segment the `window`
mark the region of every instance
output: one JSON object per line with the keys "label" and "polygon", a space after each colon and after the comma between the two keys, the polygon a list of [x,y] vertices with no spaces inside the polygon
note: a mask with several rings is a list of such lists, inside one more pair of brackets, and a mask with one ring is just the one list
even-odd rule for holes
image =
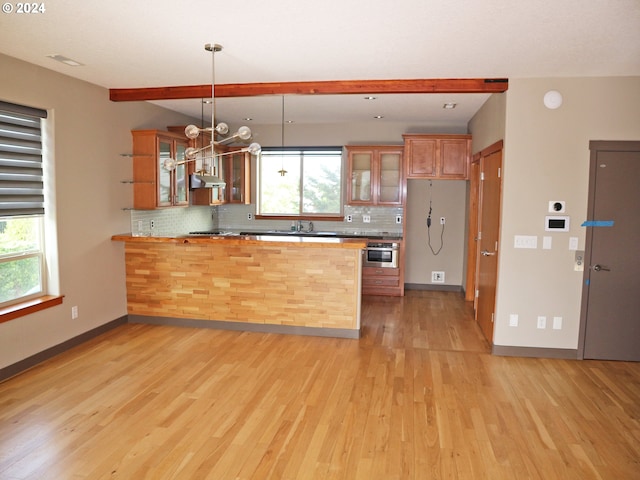
{"label": "window", "polygon": [[41,296],[46,292],[44,245],[44,199],[41,120],[46,117],[46,111],[0,102],[0,279],[0,307]]}
{"label": "window", "polygon": [[258,193],[258,214],[268,216],[342,216],[342,174],[343,168],[342,149],[338,147],[325,147],[323,148],[284,148],[272,149],[264,148],[258,160],[258,179],[257,183]]}

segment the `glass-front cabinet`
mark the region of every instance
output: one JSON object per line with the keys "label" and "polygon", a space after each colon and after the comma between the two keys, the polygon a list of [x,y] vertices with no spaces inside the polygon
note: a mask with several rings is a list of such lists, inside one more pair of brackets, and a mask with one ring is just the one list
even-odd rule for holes
{"label": "glass-front cabinet", "polygon": [[[249,204],[251,200],[250,170],[251,156],[248,152],[238,152],[226,155],[219,156],[219,176],[225,180],[225,187],[218,187],[202,189],[194,189],[192,192],[192,204],[197,205],[215,205],[225,203]],[[228,147],[232,150],[235,147]]]}
{"label": "glass-front cabinet", "polygon": [[251,189],[250,182],[250,167],[251,155],[247,152],[238,152],[229,156],[227,183],[226,187],[227,191],[226,200],[230,203],[250,204],[250,193]]}
{"label": "glass-front cabinet", "polygon": [[[188,145],[188,139],[177,134],[155,130],[138,130],[132,131],[133,141],[133,174],[134,196],[134,209],[151,209],[175,206],[189,206],[188,174],[187,164],[182,163],[185,159],[185,151]],[[164,168],[164,162],[171,157],[178,164],[172,172]]]}
{"label": "glass-front cabinet", "polygon": [[347,146],[348,163],[347,192],[348,203],[355,205],[395,205],[402,204],[403,200],[402,166],[403,146]]}

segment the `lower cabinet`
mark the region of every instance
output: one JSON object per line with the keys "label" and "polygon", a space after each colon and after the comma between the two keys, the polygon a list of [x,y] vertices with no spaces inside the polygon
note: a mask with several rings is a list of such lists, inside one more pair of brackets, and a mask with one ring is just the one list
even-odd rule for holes
{"label": "lower cabinet", "polygon": [[362,295],[404,296],[404,243],[400,242],[399,256],[398,261],[398,268],[372,267],[363,266],[362,271]]}
{"label": "lower cabinet", "polygon": [[366,295],[388,295],[401,296],[400,279],[400,268],[387,268],[363,267],[362,284],[362,293]]}

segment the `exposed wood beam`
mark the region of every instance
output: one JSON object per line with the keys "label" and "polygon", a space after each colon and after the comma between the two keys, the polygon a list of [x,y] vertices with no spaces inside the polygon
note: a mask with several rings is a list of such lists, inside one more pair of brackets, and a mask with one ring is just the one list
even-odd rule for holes
{"label": "exposed wood beam", "polygon": [[[508,90],[508,79],[499,78],[495,79],[425,79],[403,80],[363,80],[295,82],[232,84],[215,84],[215,97],[244,97],[251,96],[300,94],[298,95],[375,94],[448,93],[499,93]],[[110,99],[117,102],[201,98],[211,98],[211,85],[194,85],[190,86],[175,86],[144,88],[132,88],[110,89]]]}

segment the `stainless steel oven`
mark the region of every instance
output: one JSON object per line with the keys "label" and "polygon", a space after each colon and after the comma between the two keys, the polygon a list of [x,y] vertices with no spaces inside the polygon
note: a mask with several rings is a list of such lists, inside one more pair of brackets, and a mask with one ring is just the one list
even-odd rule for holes
{"label": "stainless steel oven", "polygon": [[398,268],[398,260],[399,244],[395,242],[368,242],[367,246],[365,250],[365,255],[363,265],[365,267],[388,268]]}

